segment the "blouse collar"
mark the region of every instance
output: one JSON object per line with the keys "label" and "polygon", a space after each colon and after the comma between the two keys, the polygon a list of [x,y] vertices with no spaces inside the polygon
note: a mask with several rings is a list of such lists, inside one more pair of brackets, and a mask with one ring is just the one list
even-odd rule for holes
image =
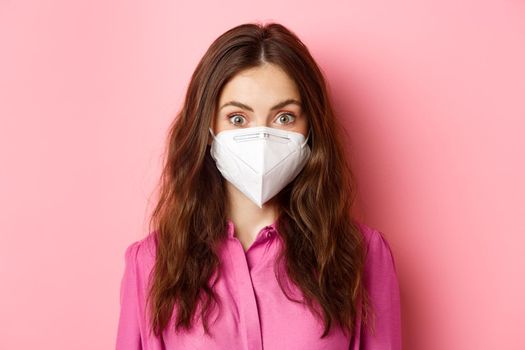
{"label": "blouse collar", "polygon": [[[277,220],[275,220],[272,224],[264,226],[259,232],[256,238],[257,239],[263,234],[267,234],[267,236],[273,236],[273,233],[278,233],[277,226]],[[228,232],[228,237],[233,238],[234,236],[235,227],[233,221],[227,218],[227,222],[228,226],[227,228]]]}

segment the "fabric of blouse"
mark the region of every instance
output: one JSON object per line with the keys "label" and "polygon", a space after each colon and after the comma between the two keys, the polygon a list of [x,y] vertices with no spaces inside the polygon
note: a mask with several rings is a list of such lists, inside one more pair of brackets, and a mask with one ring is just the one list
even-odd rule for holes
{"label": "fabric of blouse", "polygon": [[[236,236],[233,222],[228,219],[228,238],[221,251],[221,271],[220,278],[214,287],[221,300],[220,312],[212,314],[210,321],[211,337],[204,332],[200,318],[196,317],[196,322],[192,330],[175,333],[173,329],[175,314],[161,336],[150,334],[149,315],[146,311],[147,281],[155,260],[155,241],[152,234],[130,244],[125,251],[125,267],[120,286],[120,308],[116,344],[116,350],[162,350],[197,349],[216,350],[220,349],[259,350],[321,350],[401,350],[400,294],[395,263],[390,246],[380,231],[358,222],[361,231],[365,238],[367,251],[364,279],[375,313],[375,332],[365,326],[358,312],[356,325],[352,335],[346,335],[340,327],[333,326],[327,337],[320,338],[323,326],[306,305],[288,300],[280,287],[274,272],[273,263],[282,244],[275,222],[262,228],[246,252]],[[292,283],[287,283],[295,298],[302,295],[300,289]]]}

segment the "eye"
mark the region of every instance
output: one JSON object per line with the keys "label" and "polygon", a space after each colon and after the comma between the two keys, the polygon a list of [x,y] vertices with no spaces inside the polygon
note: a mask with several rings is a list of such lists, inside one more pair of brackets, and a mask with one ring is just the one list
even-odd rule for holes
{"label": "eye", "polygon": [[244,125],[246,122],[246,118],[243,116],[239,114],[233,114],[228,117],[229,121],[234,125]]}
{"label": "eye", "polygon": [[280,115],[279,116],[277,119],[278,123],[281,124],[287,124],[291,123],[295,120],[295,116],[291,113],[284,113]]}

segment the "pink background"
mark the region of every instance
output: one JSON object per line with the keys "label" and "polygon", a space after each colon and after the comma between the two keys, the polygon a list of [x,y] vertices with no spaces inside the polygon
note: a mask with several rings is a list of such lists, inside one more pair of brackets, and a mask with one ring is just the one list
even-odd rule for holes
{"label": "pink background", "polygon": [[242,22],[277,20],[296,32],[310,49],[328,78],[336,107],[351,136],[346,142],[358,177],[360,208],[366,223],[382,231],[393,248],[401,287],[404,348],[411,350],[524,349],[525,303],[522,299],[525,294],[525,137],[525,5],[519,0],[455,1],[322,1],[322,10],[317,2],[281,1],[223,1],[204,5],[196,1],[0,1],[0,311],[0,349],[113,349],[119,308],[118,300],[125,246],[146,234],[146,222],[150,211],[167,129],[181,102],[192,71],[211,42],[224,31]]}

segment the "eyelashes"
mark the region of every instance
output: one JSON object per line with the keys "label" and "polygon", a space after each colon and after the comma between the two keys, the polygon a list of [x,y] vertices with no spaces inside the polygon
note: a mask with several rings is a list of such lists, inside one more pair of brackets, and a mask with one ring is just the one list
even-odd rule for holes
{"label": "eyelashes", "polygon": [[[247,118],[243,114],[238,112],[234,112],[227,115],[226,117],[232,125],[239,125],[241,126],[246,124],[247,122]],[[277,124],[283,125],[287,125],[291,124],[295,121],[296,117],[295,113],[291,112],[283,112],[279,114],[278,114],[276,118],[275,117],[274,122],[280,120],[284,116],[286,116],[288,121],[282,122],[283,123],[279,122]]]}
{"label": "eyelashes", "polygon": [[240,124],[233,120],[237,120],[237,121],[241,119],[245,121],[240,125],[244,125],[246,123],[246,119],[243,115],[238,113],[235,113],[228,116],[227,117],[231,124],[235,125],[239,125]]}

